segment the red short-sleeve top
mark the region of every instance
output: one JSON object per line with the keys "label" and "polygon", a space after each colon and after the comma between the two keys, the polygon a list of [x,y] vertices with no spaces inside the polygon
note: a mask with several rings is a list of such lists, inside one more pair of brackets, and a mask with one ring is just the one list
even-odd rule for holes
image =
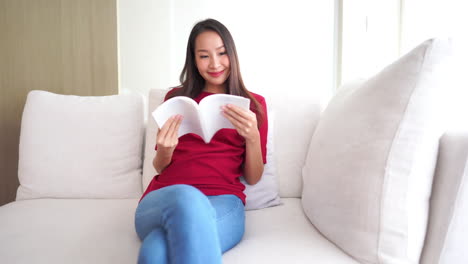
{"label": "red short-sleeve top", "polygon": [[[202,138],[195,134],[187,134],[179,138],[179,142],[173,154],[171,163],[158,175],[153,178],[143,195],[142,198],[149,192],[168,186],[176,184],[184,184],[191,185],[197,188],[206,195],[213,195],[232,194],[237,196],[245,203],[244,185],[240,182],[239,177],[243,175],[243,164],[245,156],[245,139],[237,133],[236,129],[220,129],[207,145]],[[266,163],[266,148],[268,128],[267,108],[264,97],[254,93],[251,93],[260,104],[262,108],[263,114],[259,129],[263,162]],[[213,94],[208,92],[203,92],[194,99],[198,104],[204,98]],[[253,104],[251,104],[251,110],[253,111]]]}

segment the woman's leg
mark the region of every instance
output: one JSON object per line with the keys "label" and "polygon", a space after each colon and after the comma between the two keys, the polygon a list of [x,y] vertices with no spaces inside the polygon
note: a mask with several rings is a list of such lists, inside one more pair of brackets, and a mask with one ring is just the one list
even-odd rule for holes
{"label": "woman's leg", "polygon": [[166,236],[164,230],[161,228],[156,228],[148,233],[144,239],[140,249],[140,253],[138,259],[138,263],[159,263],[163,264],[168,263],[167,255]]}
{"label": "woman's leg", "polygon": [[216,196],[207,196],[216,212],[216,221],[217,227],[220,246],[223,253],[230,249],[239,243],[244,235],[245,225],[245,214],[244,205],[241,200],[241,199],[234,195],[220,195]]}
{"label": "woman's leg", "polygon": [[205,264],[216,263],[221,263],[221,252],[220,243],[218,239],[217,226],[215,219],[216,213],[207,197],[197,189],[191,186],[185,185],[173,185],[152,192],[146,195],[139,204],[135,214],[135,226],[138,235],[143,242],[140,251],[139,259],[140,263],[194,263],[192,264],[201,263]]}

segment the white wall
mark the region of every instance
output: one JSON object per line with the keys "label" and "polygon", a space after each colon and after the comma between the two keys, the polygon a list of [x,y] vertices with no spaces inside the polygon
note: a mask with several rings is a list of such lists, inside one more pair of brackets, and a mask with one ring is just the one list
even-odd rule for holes
{"label": "white wall", "polygon": [[272,0],[239,0],[235,1],[221,0],[118,0],[120,91],[131,90],[146,94],[152,88],[166,88],[180,84],[178,78],[184,62],[187,40],[192,26],[198,21],[209,17],[217,19],[227,26],[233,36],[237,46],[241,69],[245,84],[249,90],[265,95],[284,93],[283,99],[293,102],[297,97],[291,97],[287,94],[301,93],[303,98],[328,95],[333,89],[333,37],[334,1],[326,0],[309,1],[305,0],[278,1]]}
{"label": "white wall", "polygon": [[118,14],[118,36],[119,58],[119,91],[129,90],[139,92],[146,95],[148,90],[153,87],[167,86],[169,82],[171,59],[170,53],[171,21],[171,10],[170,1],[166,0],[160,0],[156,1],[152,0],[117,0]]}

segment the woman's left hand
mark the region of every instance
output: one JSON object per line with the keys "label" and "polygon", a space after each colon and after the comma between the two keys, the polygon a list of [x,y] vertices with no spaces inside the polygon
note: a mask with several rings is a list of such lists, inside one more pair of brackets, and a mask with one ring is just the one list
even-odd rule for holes
{"label": "woman's left hand", "polygon": [[257,125],[257,121],[256,114],[250,110],[245,110],[234,105],[228,104],[222,107],[222,112],[225,117],[231,122],[239,134],[243,137],[249,142],[258,142],[260,139],[260,134]]}

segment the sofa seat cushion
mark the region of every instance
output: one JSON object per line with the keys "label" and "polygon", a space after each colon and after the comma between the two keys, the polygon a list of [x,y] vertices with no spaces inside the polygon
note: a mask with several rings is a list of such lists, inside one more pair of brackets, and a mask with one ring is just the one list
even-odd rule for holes
{"label": "sofa seat cushion", "polygon": [[321,235],[307,219],[302,209],[300,198],[282,198],[283,205],[268,208],[260,210],[246,211],[246,229],[242,242],[235,247],[223,255],[223,264],[229,264],[240,263],[244,264],[271,263],[322,263],[345,264],[358,263]]}
{"label": "sofa seat cushion", "polygon": [[[134,212],[138,203],[137,199],[94,200],[82,199],[34,199],[14,202],[0,207],[0,263],[45,263],[49,264],[58,263],[113,263],[136,263],[140,242],[134,230]],[[284,198],[283,205],[260,210],[247,211],[246,231],[242,242],[223,256],[223,264],[239,263],[245,264],[252,263],[327,263],[340,264],[357,263],[322,236],[304,216],[299,198]]]}
{"label": "sofa seat cushion", "polygon": [[140,242],[134,230],[134,213],[139,199],[94,199],[35,199],[18,201],[0,207],[0,263],[35,263],[39,264],[66,263],[136,263]]}

